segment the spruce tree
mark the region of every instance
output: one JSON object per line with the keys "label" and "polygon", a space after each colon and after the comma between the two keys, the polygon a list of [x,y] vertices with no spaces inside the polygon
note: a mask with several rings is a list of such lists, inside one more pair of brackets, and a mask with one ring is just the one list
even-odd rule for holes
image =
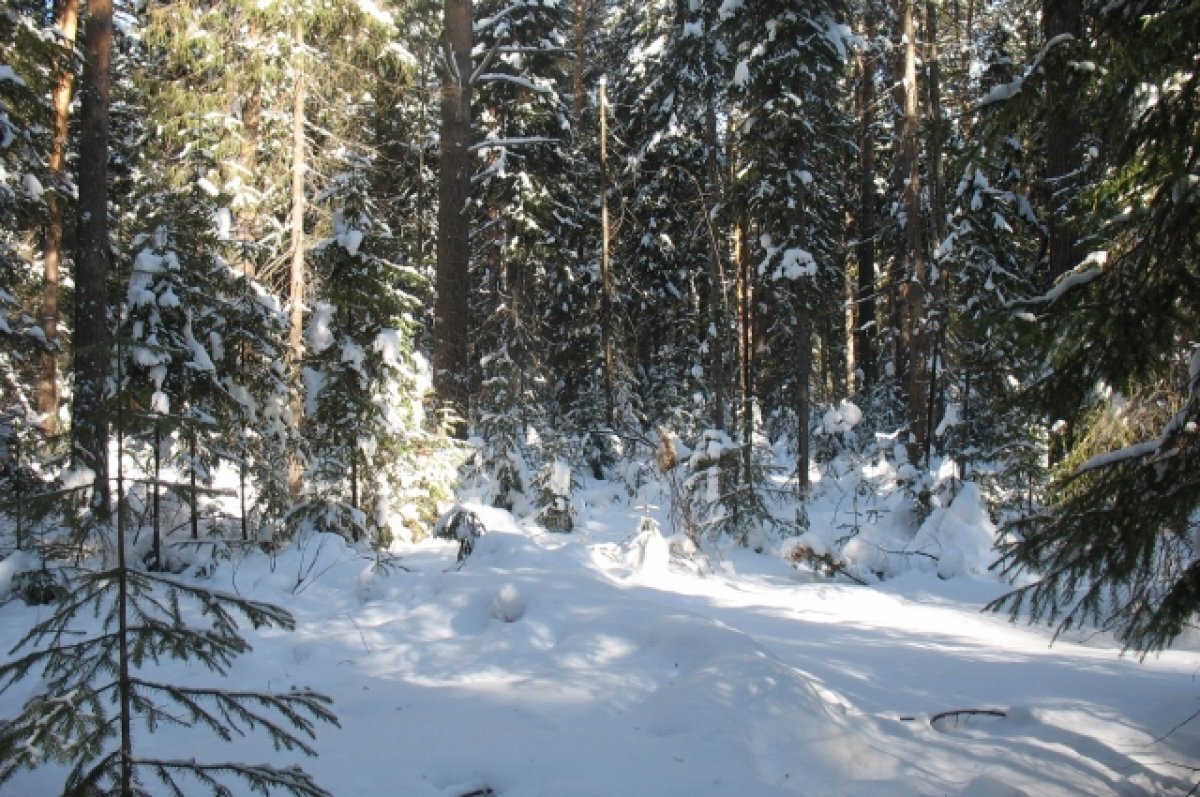
{"label": "spruce tree", "polygon": [[[796,10],[786,4],[760,3],[727,13],[724,24],[736,46],[732,78],[738,103],[733,145],[736,149],[735,211],[744,219],[746,291],[773,308],[771,329],[746,329],[749,342],[765,333],[772,351],[787,352],[794,368],[780,369],[756,387],[754,378],[742,380],[748,400],[741,413],[745,471],[750,474],[753,401],[760,389],[768,406],[782,409],[798,451],[796,471],[801,491],[807,493],[813,384],[818,381],[814,351],[816,338],[827,326],[825,318],[839,318],[843,282],[840,209],[846,203],[839,190],[841,173],[849,161],[849,124],[838,102],[850,40],[844,3],[828,2]],[[771,31],[765,42],[758,32]]]}
{"label": "spruce tree", "polygon": [[390,517],[397,514],[407,496],[406,489],[423,469],[416,459],[416,447],[427,438],[423,426],[422,391],[430,376],[414,350],[416,296],[425,288],[419,271],[397,261],[398,244],[378,219],[369,195],[370,165],[366,157],[347,153],[342,167],[324,193],[324,201],[334,206],[332,236],[318,244],[312,254],[313,270],[322,298],[315,306],[308,330],[308,357],[303,368],[306,385],[304,435],[310,451],[305,500],[293,511],[292,523],[302,521],[384,550],[393,539]]}
{"label": "spruce tree", "polygon": [[0,16],[0,514],[16,518],[17,545],[26,542],[22,518],[32,491],[40,491],[44,479],[33,465],[42,459],[47,449],[35,388],[46,360],[60,355],[54,342],[47,336],[38,314],[42,265],[37,241],[53,181],[45,165],[50,143],[45,133],[51,115],[44,97],[51,85],[49,63],[57,49],[40,34],[45,10],[39,4],[21,2]]}
{"label": "spruce tree", "polygon": [[567,95],[569,80],[564,52],[569,24],[566,5],[535,0],[506,0],[480,6],[481,17],[488,21],[476,28],[482,62],[473,100],[477,108],[476,148],[481,160],[476,180],[472,272],[478,289],[472,303],[481,334],[475,345],[482,365],[475,431],[485,440],[479,465],[495,488],[492,500],[510,508],[532,495],[531,476],[540,466],[539,442],[549,429],[554,386],[546,368],[554,329],[545,325],[555,297],[550,283],[560,283],[564,249],[571,244],[574,209],[571,193],[561,178],[570,168],[571,123]]}
{"label": "spruce tree", "polygon": [[[264,733],[280,749],[316,755],[311,743],[317,722],[335,722],[327,697],[303,688],[282,692],[228,689],[221,685],[184,685],[157,680],[151,672],[158,663],[174,659],[194,662],[225,678],[235,658],[251,648],[239,632],[239,621],[257,628],[293,628],[294,620],[284,609],[136,568],[128,561],[126,531],[118,520],[114,561],[96,570],[73,572],[69,596],[15,644],[13,660],[0,667],[0,690],[30,678],[41,679],[38,688],[17,716],[0,722],[0,784],[24,770],[55,761],[69,765],[63,795],[115,794],[123,797],[150,794],[156,780],[168,794],[180,795],[193,782],[216,797],[233,793],[228,783],[240,781],[252,792],[263,794],[279,792],[304,797],[326,797],[330,795],[299,768],[237,762],[203,762],[188,757],[145,756],[138,739],[162,726],[204,728],[226,742],[253,733]],[[79,621],[96,617],[100,622],[94,633],[77,635]]]}
{"label": "spruce tree", "polygon": [[718,119],[726,109],[728,51],[716,32],[716,6],[665,0],[621,7],[610,42],[615,69],[611,89],[614,122],[613,141],[622,143],[613,156],[625,165],[619,178],[622,219],[613,244],[617,283],[626,285],[631,358],[641,406],[651,422],[666,422],[686,437],[710,427],[725,428],[728,419],[727,358],[732,351],[723,274],[728,272],[728,253],[715,211],[719,203],[726,162]]}
{"label": "spruce tree", "polygon": [[1193,333],[1200,327],[1200,239],[1196,222],[1200,144],[1195,136],[1200,78],[1194,67],[1200,52],[1200,4],[1131,2],[1108,3],[1090,19],[1096,30],[1094,103],[1104,124],[1094,154],[1105,166],[1071,207],[1083,256],[1048,292],[1025,301],[1023,308],[1048,332],[1048,368],[1027,394],[1051,421],[1065,421],[1070,433],[1045,505],[1017,521],[1004,552],[1004,571],[1031,570],[1038,578],[993,605],[1057,622],[1060,631],[1091,622],[1113,630],[1129,648],[1143,653],[1164,648],[1193,623],[1200,605],[1200,447],[1195,429],[1200,421],[1200,344]]}

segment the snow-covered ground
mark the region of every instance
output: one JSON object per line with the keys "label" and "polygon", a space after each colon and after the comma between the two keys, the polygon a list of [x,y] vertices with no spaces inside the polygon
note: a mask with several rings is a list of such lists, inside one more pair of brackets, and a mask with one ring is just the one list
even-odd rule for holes
{"label": "snow-covered ground", "polygon": [[[224,562],[206,584],[286,606],[297,616],[296,632],[246,632],[255,650],[237,661],[230,680],[239,689],[313,688],[333,697],[341,726],[319,729],[319,758],[296,761],[254,737],[227,746],[198,731],[164,730],[136,738],[143,751],[202,760],[297,762],[339,797],[456,797],[471,793],[518,797],[704,797],[955,795],[975,797],[1187,794],[1200,764],[1200,720],[1177,727],[1200,709],[1200,653],[1184,648],[1138,662],[1101,635],[1050,644],[1049,629],[1016,625],[979,609],[1005,586],[984,575],[943,579],[918,569],[870,587],[824,580],[793,568],[778,556],[731,548],[705,568],[670,558],[665,540],[652,533],[634,541],[641,512],[613,488],[593,485],[576,499],[580,522],[573,534],[550,534],[498,510],[473,506],[489,530],[460,569],[456,543],[438,540],[396,547],[392,566],[383,568],[333,535],[315,535],[273,559],[261,554]],[[58,794],[63,771],[48,768],[19,776],[0,789],[5,797]],[[44,611],[12,600],[0,608],[0,639],[15,640]],[[215,676],[196,665],[177,664],[164,673],[185,683],[212,683]],[[11,716],[33,683],[0,696],[0,717]]]}

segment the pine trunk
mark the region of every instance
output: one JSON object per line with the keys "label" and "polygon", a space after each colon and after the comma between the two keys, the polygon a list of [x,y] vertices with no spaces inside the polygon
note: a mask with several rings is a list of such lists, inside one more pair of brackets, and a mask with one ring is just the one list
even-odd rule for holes
{"label": "pine trunk", "polygon": [[905,213],[906,242],[905,253],[905,274],[900,290],[903,315],[899,340],[908,365],[907,377],[908,413],[910,433],[909,456],[915,464],[925,450],[929,430],[927,421],[928,375],[928,343],[925,325],[925,293],[926,269],[924,231],[921,214],[921,179],[918,134],[919,116],[915,14],[915,0],[906,0],[902,5],[900,21],[904,49],[902,134],[901,139],[901,169],[905,177],[902,201]]}
{"label": "pine trunk", "polygon": [[303,60],[304,34],[302,22],[296,21],[294,34],[297,54],[295,61],[296,79],[293,95],[291,171],[291,198],[290,215],[291,219],[289,301],[289,346],[294,364],[298,365],[304,355],[303,334],[306,271],[305,266],[305,234],[304,223],[306,211],[305,176],[307,165],[305,140],[306,82]]}
{"label": "pine trunk", "polygon": [[[925,25],[928,53],[926,58],[928,103],[930,122],[928,158],[928,189],[931,219],[929,228],[932,235],[932,246],[939,247],[948,234],[945,207],[943,161],[944,138],[946,131],[943,119],[938,17],[936,0],[926,0],[926,16]],[[947,300],[950,271],[937,267],[937,276],[932,285],[932,307],[928,312],[930,321],[926,328],[926,349],[929,353],[928,375],[926,387],[926,417],[923,456],[928,463],[932,454],[933,430],[942,411],[942,399],[944,392],[938,385],[939,359],[943,356],[946,325],[948,321]]]}
{"label": "pine trunk", "polygon": [[810,382],[813,369],[812,346],[812,318],[809,300],[805,290],[797,291],[796,322],[796,345],[795,360],[796,364],[795,407],[797,431],[797,476],[799,495],[803,501],[809,497],[811,487],[809,473],[810,452],[809,431],[811,415],[811,391]]}
{"label": "pine trunk", "polygon": [[[859,375],[857,387],[864,393],[873,387],[877,378],[877,361],[876,340],[879,332],[876,323],[876,254],[875,241],[877,236],[876,197],[875,105],[877,100],[875,90],[874,65],[860,54],[857,58],[859,81],[856,94],[859,120],[859,204],[856,222],[856,236],[855,253],[857,264],[856,309],[854,331],[854,361]],[[875,23],[872,6],[868,4],[864,21],[864,36],[869,40],[873,38]]]}
{"label": "pine trunk", "polygon": [[608,199],[607,101],[606,82],[602,76],[600,84],[600,189],[599,196],[601,211],[601,272],[602,280],[601,313],[604,383],[605,421],[610,430],[615,426],[613,328],[612,296],[613,290],[610,255],[610,223]]}
{"label": "pine trunk", "polygon": [[70,108],[75,74],[72,55],[77,33],[80,0],[58,0],[55,5],[55,23],[62,36],[62,52],[59,56],[52,96],[53,127],[49,166],[54,185],[47,197],[47,222],[44,249],[44,276],[41,301],[41,325],[49,348],[42,353],[36,393],[37,410],[42,419],[43,430],[51,436],[58,430],[59,384],[59,356],[60,286],[67,208],[65,197],[66,179],[66,157],[68,145]]}
{"label": "pine trunk", "polygon": [[709,238],[709,252],[708,275],[709,286],[707,330],[705,336],[708,342],[709,378],[713,393],[713,409],[712,422],[714,429],[726,430],[726,376],[724,368],[725,338],[721,331],[725,328],[726,301],[720,245],[711,212],[713,204],[720,195],[720,176],[718,158],[717,119],[715,107],[710,106],[706,113],[706,143],[707,147],[706,178],[699,205],[704,216],[702,222]]}
{"label": "pine trunk", "polygon": [[441,102],[441,167],[439,187],[435,314],[433,328],[434,385],[445,409],[453,415],[453,432],[464,438],[469,411],[468,279],[470,254],[468,206],[472,173],[469,148],[471,120],[472,31],[473,11],[471,0],[444,0],[445,45],[447,49],[446,72],[443,78]]}
{"label": "pine trunk", "polygon": [[[305,121],[307,111],[306,82],[304,59],[304,30],[302,21],[298,17],[295,22],[293,46],[297,49],[294,64],[296,74],[293,98],[292,121],[291,184],[291,227],[289,285],[289,354],[296,386],[293,392],[292,411],[292,425],[294,430],[299,428],[303,415],[304,405],[299,374],[304,355],[303,328],[306,284],[305,241],[305,216],[307,212],[305,181],[307,167]],[[294,501],[300,497],[303,477],[301,463],[294,455],[289,465],[289,494]]]}
{"label": "pine trunk", "polygon": [[72,412],[73,460],[93,470],[95,490],[92,505],[102,521],[109,516],[109,493],[107,456],[109,428],[105,394],[110,365],[107,282],[111,254],[108,223],[108,166],[113,10],[111,0],[93,0],[89,3],[85,34],[81,105],[81,129],[78,175],[78,222],[75,264],[75,314],[73,356],[74,393]]}

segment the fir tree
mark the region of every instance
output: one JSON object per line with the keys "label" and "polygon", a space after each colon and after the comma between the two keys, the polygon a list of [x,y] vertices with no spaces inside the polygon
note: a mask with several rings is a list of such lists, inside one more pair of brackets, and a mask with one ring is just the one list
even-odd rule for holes
{"label": "fir tree", "polygon": [[1193,332],[1200,327],[1200,243],[1196,223],[1200,145],[1195,137],[1200,77],[1193,66],[1200,55],[1200,3],[1117,2],[1095,11],[1096,61],[1105,67],[1094,86],[1098,117],[1108,120],[1096,149],[1105,167],[1072,207],[1084,257],[1048,292],[1023,304],[1050,333],[1048,369],[1028,392],[1049,419],[1066,421],[1069,437],[1045,506],[1014,523],[1015,538],[1005,546],[1004,571],[1031,570],[1040,578],[992,604],[1057,622],[1060,630],[1094,622],[1115,630],[1129,648],[1143,652],[1162,649],[1193,623],[1200,605],[1200,563],[1197,520],[1200,497],[1200,447],[1195,430],[1200,420],[1200,348]]}
{"label": "fir tree", "polygon": [[[316,722],[337,722],[324,696],[303,688],[280,693],[170,683],[153,677],[156,665],[169,660],[196,662],[225,678],[234,659],[251,648],[239,632],[239,620],[258,628],[293,628],[294,618],[281,608],[141,569],[131,562],[126,517],[123,420],[126,395],[118,395],[115,529],[92,522],[86,528],[101,534],[102,554],[94,569],[76,568],[69,572],[67,593],[48,618],[38,622],[13,646],[13,659],[0,667],[0,690],[32,677],[41,683],[16,717],[0,722],[0,784],[22,770],[57,761],[69,765],[64,795],[110,793],[126,797],[146,794],[151,777],[172,795],[183,795],[184,784],[197,783],[216,797],[232,793],[227,783],[235,780],[264,795],[279,791],[299,797],[328,797],[328,793],[299,768],[140,755],[137,735],[153,733],[160,725],[207,729],[225,742],[258,731],[269,737],[277,749],[315,754],[312,744]],[[99,620],[94,633],[75,632],[82,618]]]}
{"label": "fir tree", "polygon": [[[168,683],[156,680],[150,672],[155,664],[170,659],[194,661],[223,677],[235,658],[250,648],[239,632],[239,620],[259,627],[293,628],[292,616],[280,608],[133,568],[125,560],[124,534],[118,534],[116,563],[99,571],[74,573],[69,595],[48,618],[37,623],[15,646],[16,659],[0,667],[0,689],[29,678],[42,678],[41,686],[17,716],[0,724],[0,784],[20,771],[55,761],[70,765],[64,795],[107,793],[130,797],[149,793],[154,778],[171,794],[182,795],[185,783],[195,782],[215,796],[231,794],[228,781],[241,781],[253,792],[265,794],[277,791],[302,797],[328,797],[328,793],[299,768],[235,762],[199,762],[194,759],[149,757],[139,753],[136,740],[140,733],[150,734],[161,725],[203,727],[227,742],[255,731],[266,734],[279,749],[315,754],[312,744],[316,722],[336,722],[324,696],[303,688],[281,693]],[[81,618],[95,615],[101,622],[96,634],[77,636],[73,629]],[[207,623],[198,627],[188,618],[194,608]]]}
{"label": "fir tree", "polygon": [[369,164],[360,156],[349,155],[324,196],[334,208],[332,237],[318,244],[312,255],[323,299],[315,307],[309,329],[309,356],[304,369],[306,387],[305,438],[310,449],[307,499],[294,511],[293,522],[303,519],[356,541],[365,540],[381,550],[389,545],[393,536],[389,519],[400,507],[408,482],[423,469],[416,461],[415,448],[427,438],[423,428],[422,391],[429,378],[424,364],[413,350],[415,297],[424,288],[418,271],[397,262],[396,242],[378,220],[368,194]]}

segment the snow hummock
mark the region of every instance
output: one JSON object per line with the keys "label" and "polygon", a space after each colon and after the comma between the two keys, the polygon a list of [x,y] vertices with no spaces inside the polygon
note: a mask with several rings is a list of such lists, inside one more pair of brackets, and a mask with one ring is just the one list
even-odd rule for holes
{"label": "snow hummock", "polygon": [[733,85],[740,88],[744,87],[750,82],[750,72],[748,63],[742,59],[736,66],[733,79]]}

